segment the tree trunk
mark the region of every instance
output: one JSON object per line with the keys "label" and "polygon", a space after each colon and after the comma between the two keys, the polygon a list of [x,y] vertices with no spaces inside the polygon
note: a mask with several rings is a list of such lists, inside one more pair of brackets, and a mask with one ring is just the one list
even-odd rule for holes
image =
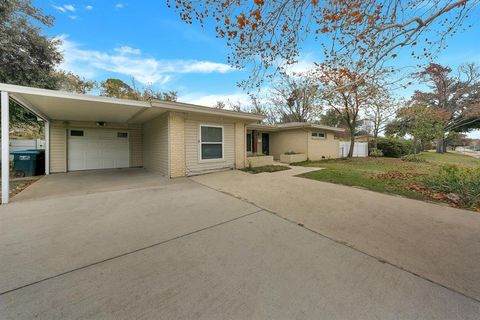
{"label": "tree trunk", "polygon": [[355,136],[352,134],[351,133],[350,146],[349,152],[347,156],[349,158],[353,157],[353,154],[355,142]]}
{"label": "tree trunk", "polygon": [[446,150],[445,141],[444,137],[440,138],[439,138],[436,143],[436,153],[445,153]]}

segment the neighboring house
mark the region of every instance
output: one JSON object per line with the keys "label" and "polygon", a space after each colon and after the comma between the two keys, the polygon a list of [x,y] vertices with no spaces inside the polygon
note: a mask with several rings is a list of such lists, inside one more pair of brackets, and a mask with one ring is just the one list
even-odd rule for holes
{"label": "neighboring house", "polygon": [[[0,84],[2,95],[2,136],[7,133],[9,125],[5,115],[9,113],[4,102],[13,99],[34,113],[45,121],[46,174],[82,170],[135,167],[143,167],[153,172],[157,172],[169,177],[178,177],[204,173],[221,169],[244,168],[246,156],[245,138],[247,125],[261,121],[263,116],[255,114],[217,109],[189,104],[156,100],[148,101],[136,101],[94,96],[4,84]],[[2,159],[8,159],[8,139],[2,139]],[[1,170],[8,170],[6,164]]]}
{"label": "neighboring house", "polygon": [[309,160],[318,160],[328,158],[339,158],[339,144],[335,137],[335,133],[343,132],[344,129],[309,123],[293,122],[282,124],[272,125],[252,124],[247,126],[246,142],[247,154],[260,154],[273,155],[274,159],[278,160],[281,154],[292,152],[306,154]]}

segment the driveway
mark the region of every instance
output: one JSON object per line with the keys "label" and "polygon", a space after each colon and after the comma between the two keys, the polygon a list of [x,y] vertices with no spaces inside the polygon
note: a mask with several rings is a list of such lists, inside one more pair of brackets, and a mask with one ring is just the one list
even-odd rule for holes
{"label": "driveway", "polygon": [[246,200],[261,208],[266,209],[340,243],[343,243],[364,253],[433,282],[480,301],[480,214],[473,212],[430,203],[393,196],[360,189],[297,177],[295,175],[317,169],[292,166],[291,170],[253,175],[239,171],[231,171],[196,177],[194,180],[202,184]]}
{"label": "driveway", "polygon": [[0,206],[0,319],[323,319],[478,319],[480,304],[471,298],[431,282],[315,233],[251,204],[187,179],[170,180],[138,170],[96,172],[94,178],[92,172],[52,175],[35,183],[9,205]]}

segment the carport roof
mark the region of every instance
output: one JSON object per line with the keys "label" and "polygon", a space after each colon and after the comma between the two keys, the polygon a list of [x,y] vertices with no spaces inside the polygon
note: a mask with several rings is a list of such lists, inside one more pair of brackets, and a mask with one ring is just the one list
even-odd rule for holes
{"label": "carport roof", "polygon": [[264,118],[262,115],[224,110],[184,103],[163,101],[159,100],[145,101],[139,101],[81,94],[52,90],[13,85],[0,83],[0,91],[8,92],[10,97],[42,118],[49,120],[83,121],[127,123],[143,123],[167,111],[188,112],[206,114],[213,116],[242,119],[248,122],[256,122]]}

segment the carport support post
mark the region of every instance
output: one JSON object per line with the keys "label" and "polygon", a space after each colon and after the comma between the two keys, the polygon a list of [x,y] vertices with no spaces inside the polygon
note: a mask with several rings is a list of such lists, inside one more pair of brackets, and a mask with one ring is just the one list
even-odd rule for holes
{"label": "carport support post", "polygon": [[2,203],[5,204],[9,202],[9,97],[8,92],[2,91],[1,94],[1,158],[1,173],[2,199]]}
{"label": "carport support post", "polygon": [[50,128],[50,122],[46,120],[45,123],[45,128],[44,132],[45,136],[45,174],[48,175],[50,174]]}

